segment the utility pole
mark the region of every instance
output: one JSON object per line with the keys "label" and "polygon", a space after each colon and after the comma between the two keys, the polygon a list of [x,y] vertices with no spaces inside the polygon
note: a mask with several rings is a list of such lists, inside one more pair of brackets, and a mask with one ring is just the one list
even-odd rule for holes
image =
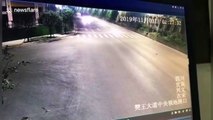
{"label": "utility pole", "polygon": [[[2,72],[3,68],[2,61],[3,58],[2,53],[2,1],[0,1],[0,14],[1,12],[0,17],[0,96],[4,95],[3,94],[3,92],[1,88],[2,88]],[[3,99],[4,98],[0,97],[0,101],[3,101]]]}
{"label": "utility pole", "polygon": [[13,18],[12,9],[11,0],[6,0],[7,13],[8,17],[8,27],[11,28],[13,27]]}
{"label": "utility pole", "polygon": [[[209,11],[210,25],[210,33],[211,47],[211,95],[210,99],[211,97],[210,103],[211,101],[211,108],[210,106],[211,110],[208,112],[212,113],[213,111],[213,70],[212,72],[213,68],[213,10],[212,12],[213,8],[213,0],[209,0]],[[213,120],[213,114],[211,114],[211,120]]]}
{"label": "utility pole", "polygon": [[38,25],[39,25],[39,21],[38,23],[39,19],[39,8],[37,3],[34,3],[35,15],[35,24]]}

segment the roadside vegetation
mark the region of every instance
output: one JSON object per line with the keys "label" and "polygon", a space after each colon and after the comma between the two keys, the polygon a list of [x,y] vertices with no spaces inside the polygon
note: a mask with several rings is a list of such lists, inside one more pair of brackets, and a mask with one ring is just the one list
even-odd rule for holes
{"label": "roadside vegetation", "polygon": [[[14,40],[21,39],[25,38],[27,42],[31,41],[31,38],[37,36],[49,35],[49,38],[53,38],[55,33],[63,34],[67,34],[71,33],[74,29],[74,25],[75,17],[76,13],[80,13],[82,15],[90,15],[110,22],[121,26],[126,28],[144,35],[145,36],[162,43],[173,48],[178,50],[184,53],[187,53],[187,44],[185,30],[185,25],[184,18],[179,16],[162,15],[156,14],[151,14],[135,12],[129,12],[113,10],[101,9],[91,8],[79,7],[67,6],[63,6],[63,8],[56,8],[56,6],[52,6],[53,8],[47,11],[40,13],[40,18],[38,21],[39,25],[35,23],[35,18],[32,14],[24,15],[26,14],[15,15],[13,16],[17,18],[13,20],[15,26],[11,29],[6,29],[3,31],[5,36],[3,36],[4,41]],[[13,33],[13,36],[9,35]]]}
{"label": "roadside vegetation", "polygon": [[81,7],[77,9],[77,11],[84,14],[88,14],[99,18],[116,24],[131,30],[139,33],[145,36],[171,47],[184,53],[187,53],[187,46],[185,26],[184,18],[179,16],[162,15],[156,14],[151,14],[135,12],[129,12],[113,10],[102,9],[90,8],[85,8]]}
{"label": "roadside vegetation", "polygon": [[9,46],[7,46],[3,48],[2,53],[1,63],[2,67],[1,72],[1,93],[2,91],[1,98],[1,104],[4,104],[5,103],[5,99],[6,99],[4,95],[5,95],[5,91],[6,92],[9,90],[14,89],[16,85],[11,77],[14,74],[18,73],[21,66],[25,66],[31,62],[23,60],[21,61],[14,61],[14,58],[15,56],[9,52]]}
{"label": "roadside vegetation", "polygon": [[[36,24],[34,15],[33,14],[25,13],[24,14],[18,13],[14,15],[14,24],[13,28],[8,28],[7,26],[3,26],[4,28],[3,35],[4,33],[3,40],[4,42],[14,40],[21,39],[25,38],[25,42],[30,42],[34,40],[31,38],[38,36],[49,35],[49,38],[54,38],[55,36],[53,35],[57,33],[60,34],[66,34],[71,33],[69,32],[73,30],[73,19],[74,13],[75,13],[73,9],[69,8],[70,9],[59,10],[57,9],[53,10],[49,10],[44,12],[40,14],[40,18],[38,20],[38,24]],[[10,35],[13,34],[12,36]]]}

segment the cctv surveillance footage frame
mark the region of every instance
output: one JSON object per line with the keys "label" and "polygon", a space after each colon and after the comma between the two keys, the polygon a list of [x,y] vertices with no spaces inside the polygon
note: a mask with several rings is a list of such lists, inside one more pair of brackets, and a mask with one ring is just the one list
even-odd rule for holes
{"label": "cctv surveillance footage frame", "polygon": [[[2,99],[0,107],[0,112],[1,120],[119,120],[191,120],[192,118],[190,89],[187,50],[187,44],[185,26],[185,19],[183,15],[177,15],[150,13],[139,11],[132,11],[104,9],[87,7],[33,2],[28,2],[13,0],[2,0],[3,20],[3,36],[2,51],[3,55],[2,62]],[[185,8],[178,6],[171,6],[172,9],[177,9],[182,10]]]}

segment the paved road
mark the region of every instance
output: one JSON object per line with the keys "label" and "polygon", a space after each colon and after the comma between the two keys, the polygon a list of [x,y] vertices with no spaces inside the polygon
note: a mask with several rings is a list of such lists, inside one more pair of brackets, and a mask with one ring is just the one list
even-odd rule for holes
{"label": "paved road", "polygon": [[[190,99],[188,95],[188,102],[184,104],[167,106],[137,111],[135,109],[135,104],[145,104],[173,100],[177,98],[175,76],[180,75],[184,76],[188,81],[187,68],[188,63],[186,55],[159,43],[141,35],[118,26],[98,19],[96,19],[93,27],[89,26],[81,31],[81,34],[66,37],[59,41],[35,43],[27,43],[10,51],[16,55],[16,60],[30,60],[31,64],[21,67],[18,73],[12,76],[18,84],[15,90],[7,92],[7,100],[0,112],[1,120],[20,120],[23,116],[28,116],[34,120],[108,120],[155,113],[190,107]],[[189,89],[187,86],[186,91],[189,95]],[[184,84],[188,85],[187,80]]]}

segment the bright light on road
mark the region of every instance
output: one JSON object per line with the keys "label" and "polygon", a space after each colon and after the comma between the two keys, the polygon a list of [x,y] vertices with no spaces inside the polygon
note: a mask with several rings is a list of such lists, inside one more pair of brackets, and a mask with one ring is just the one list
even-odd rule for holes
{"label": "bright light on road", "polygon": [[105,27],[109,25],[107,22],[99,20],[97,20],[97,24],[100,26]]}
{"label": "bright light on road", "polygon": [[110,32],[116,35],[118,35],[122,34],[122,31],[118,29],[111,29],[111,31]]}
{"label": "bright light on road", "polygon": [[93,17],[89,16],[82,16],[81,20],[82,18],[82,22],[85,26],[86,25],[90,24],[95,21],[95,19]]}
{"label": "bright light on road", "polygon": [[61,10],[62,9],[62,5],[55,5],[56,8]]}

